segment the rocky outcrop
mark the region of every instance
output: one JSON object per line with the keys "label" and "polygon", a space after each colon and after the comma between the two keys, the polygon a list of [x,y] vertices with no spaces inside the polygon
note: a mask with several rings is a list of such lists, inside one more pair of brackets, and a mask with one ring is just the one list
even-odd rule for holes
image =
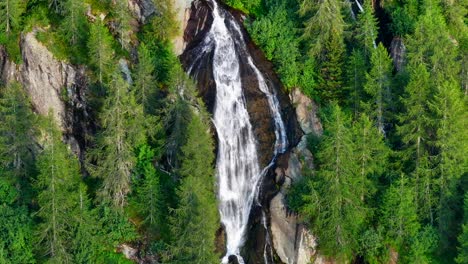
{"label": "rocky outcrop", "polygon": [[82,158],[85,141],[85,136],[88,125],[88,112],[86,108],[85,93],[87,85],[87,80],[84,72],[84,68],[73,66],[65,62],[55,59],[52,53],[41,43],[35,38],[36,30],[22,35],[20,42],[21,55],[23,63],[19,65],[16,65],[8,59],[7,53],[0,49],[0,71],[2,81],[6,83],[15,80],[21,82],[30,97],[31,103],[34,109],[38,114],[47,115],[52,110],[54,119],[64,133],[64,138],[70,145],[73,151]]}
{"label": "rocky outcrop", "polygon": [[184,39],[184,35],[185,29],[188,23],[189,17],[190,19],[191,4],[194,0],[172,0],[174,9],[176,13],[176,21],[178,25],[179,34],[173,39],[174,49],[175,54],[178,55],[182,54],[185,48],[187,42]]}
{"label": "rocky outcrop", "polygon": [[405,63],[406,51],[406,46],[405,46],[402,38],[398,37],[394,37],[391,42],[390,49],[390,54],[393,60],[393,62],[394,66],[397,71],[401,71],[402,70]]}
{"label": "rocky outcrop", "polygon": [[128,4],[129,8],[138,21],[139,22],[143,24],[147,22],[151,16],[152,16],[156,13],[156,9],[154,4],[152,0],[128,0]]}
{"label": "rocky outcrop", "polygon": [[314,133],[317,135],[322,135],[323,129],[320,120],[318,117],[318,106],[314,101],[304,94],[297,88],[294,88],[290,95],[290,98],[295,108],[296,115],[301,128],[304,134]]}

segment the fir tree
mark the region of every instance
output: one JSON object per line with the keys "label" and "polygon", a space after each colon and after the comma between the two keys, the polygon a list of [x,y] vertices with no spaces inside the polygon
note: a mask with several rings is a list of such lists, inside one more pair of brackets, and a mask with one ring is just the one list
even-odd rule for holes
{"label": "fir tree", "polygon": [[22,13],[25,11],[25,2],[22,0],[4,0],[0,2],[0,27],[3,30],[0,30],[0,43],[4,42],[3,38],[7,38],[11,37],[14,31],[19,29],[21,18]]}
{"label": "fir tree", "polygon": [[37,134],[36,123],[36,118],[32,111],[29,100],[22,86],[18,83],[14,82],[9,84],[3,91],[0,97],[0,164],[4,171],[17,178],[15,181],[22,180],[21,178],[26,178],[34,166],[34,161],[33,152],[36,148],[34,141]]}
{"label": "fir tree", "polygon": [[372,6],[372,2],[370,0],[366,0],[364,3],[364,7],[363,12],[359,14],[358,19],[357,35],[356,37],[358,40],[367,59],[369,59],[371,55],[373,49],[377,48],[375,41],[376,40],[378,31],[377,20],[374,16],[374,11]]}
{"label": "fir tree", "polygon": [[154,109],[154,100],[156,88],[156,81],[154,77],[154,70],[153,59],[147,46],[143,42],[140,46],[138,51],[139,59],[135,75],[135,81],[134,85],[136,98],[138,103],[142,104],[145,110],[145,114],[151,112],[151,109]]}
{"label": "fir tree", "polygon": [[180,187],[177,193],[179,200],[179,206],[174,210],[170,221],[173,240],[170,247],[172,258],[171,263],[196,263],[200,264],[211,263],[218,263],[219,259],[215,252],[215,233],[219,225],[217,207],[214,192],[214,155],[213,142],[210,134],[207,132],[208,128],[207,124],[202,121],[200,116],[194,114],[188,128],[188,135],[187,142],[182,148],[183,157],[179,173],[182,178]]}
{"label": "fir tree", "polygon": [[100,115],[102,130],[97,139],[95,148],[89,152],[89,158],[95,165],[90,164],[89,168],[93,176],[103,179],[103,185],[99,194],[101,199],[105,203],[110,203],[117,208],[123,208],[126,202],[126,196],[131,191],[130,180],[131,173],[135,163],[135,149],[145,143],[145,119],[142,106],[136,103],[133,93],[129,91],[129,84],[123,80],[120,70],[116,66],[109,88],[109,94],[104,102],[103,112]]}
{"label": "fir tree", "polygon": [[317,156],[319,163],[316,177],[309,184],[310,192],[304,196],[305,205],[301,211],[312,221],[312,225],[319,238],[319,246],[324,255],[336,257],[340,261],[345,262],[350,260],[358,245],[357,242],[359,231],[366,217],[366,210],[361,199],[362,192],[355,192],[362,187],[359,175],[355,173],[357,169],[354,153],[353,134],[350,128],[350,120],[342,111],[338,105],[335,103],[330,106],[329,114],[325,116],[324,123],[325,131],[319,147]]}
{"label": "fir tree", "polygon": [[80,197],[78,192],[80,178],[78,161],[70,152],[65,144],[61,142],[61,134],[53,122],[50,114],[44,125],[44,149],[38,159],[38,166],[39,174],[35,186],[38,193],[38,204],[40,208],[36,215],[39,219],[38,232],[38,241],[41,246],[41,252],[50,258],[51,263],[71,263],[73,258],[72,253],[72,242],[75,234],[73,234],[76,222],[73,219],[80,201]]}
{"label": "fir tree", "polygon": [[122,49],[129,50],[130,46],[131,38],[130,40],[132,27],[131,26],[131,21],[132,17],[129,10],[128,5],[128,1],[124,0],[116,0],[113,9],[113,13],[117,23],[117,30]]}
{"label": "fir tree", "polygon": [[79,44],[82,44],[86,36],[87,28],[87,21],[85,15],[85,7],[82,1],[78,0],[67,0],[64,4],[64,13],[65,17],[62,23],[63,32],[69,44],[73,47]]}
{"label": "fir tree", "polygon": [[348,64],[346,69],[347,91],[347,105],[352,109],[354,114],[354,118],[356,119],[362,111],[362,102],[364,99],[364,86],[366,79],[366,72],[368,67],[363,52],[358,49],[353,49],[352,53],[348,59]]}
{"label": "fir tree", "polygon": [[382,43],[379,43],[378,47],[373,50],[371,57],[371,68],[369,72],[366,76],[367,81],[364,87],[365,91],[371,96],[371,100],[367,105],[369,116],[375,119],[377,127],[382,134],[385,134],[385,129],[388,115],[387,110],[391,101],[391,94],[390,90],[392,74],[392,61]]}
{"label": "fir tree", "polygon": [[96,22],[91,25],[90,30],[90,36],[88,42],[88,48],[89,52],[90,64],[97,70],[99,83],[102,84],[106,81],[106,77],[111,70],[111,66],[113,59],[114,54],[112,47],[112,37],[109,32],[102,20],[98,19]]}

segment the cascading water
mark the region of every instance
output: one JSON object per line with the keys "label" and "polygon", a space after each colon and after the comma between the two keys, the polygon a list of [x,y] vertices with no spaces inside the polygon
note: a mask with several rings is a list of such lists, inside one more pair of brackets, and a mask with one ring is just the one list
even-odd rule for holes
{"label": "cascading water", "polygon": [[[285,127],[281,117],[279,103],[274,92],[271,92],[262,74],[255,65],[249,53],[241,30],[235,19],[226,11],[220,8],[216,2],[212,0],[213,8],[213,23],[188,71],[193,75],[193,66],[206,54],[213,51],[213,75],[216,86],[216,94],[213,115],[213,121],[218,136],[217,173],[219,208],[222,223],[225,229],[227,238],[227,250],[222,262],[227,264],[229,255],[236,255],[240,264],[244,263],[239,251],[243,245],[252,204],[258,192],[260,182],[269,167],[273,165],[277,154],[284,152],[287,146]],[[257,148],[257,144],[247,110],[246,101],[243,94],[239,56],[247,56],[248,65],[256,75],[260,91],[266,96],[275,125],[275,133],[276,139],[274,153],[272,153],[272,160],[266,168],[260,169]]]}

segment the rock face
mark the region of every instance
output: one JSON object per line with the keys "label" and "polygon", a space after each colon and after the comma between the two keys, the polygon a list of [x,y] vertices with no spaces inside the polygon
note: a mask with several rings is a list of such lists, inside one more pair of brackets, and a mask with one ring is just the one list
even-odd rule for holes
{"label": "rock face", "polygon": [[175,9],[176,13],[176,17],[175,17],[178,24],[179,32],[178,36],[175,37],[173,41],[174,45],[174,52],[178,55],[182,54],[185,48],[186,43],[184,40],[184,34],[189,18],[190,18],[191,4],[194,0],[172,0],[174,9]]}
{"label": "rock face", "polygon": [[139,22],[143,24],[147,22],[150,17],[156,13],[156,10],[154,4],[152,0],[128,0],[128,4],[129,8],[132,12]]}
{"label": "rock face", "polygon": [[322,263],[323,259],[317,255],[315,250],[316,244],[315,238],[307,228],[298,220],[298,216],[288,210],[285,200],[288,190],[293,183],[302,179],[303,175],[303,171],[304,167],[311,168],[315,167],[312,153],[307,149],[307,135],[311,134],[320,135],[323,133],[322,125],[317,115],[318,107],[312,100],[303,94],[298,89],[294,89],[290,95],[291,101],[295,107],[296,115],[302,130],[305,134],[297,146],[291,150],[287,163],[287,170],[276,170],[276,182],[281,185],[280,190],[272,200],[270,204],[271,227],[271,231],[274,248],[278,256],[283,263],[292,264],[308,264],[315,258],[314,263]]}
{"label": "rock face", "polygon": [[83,68],[73,66],[54,58],[53,54],[48,51],[46,47],[35,38],[35,31],[25,34],[21,37],[20,46],[23,63],[18,66],[11,62],[4,51],[0,50],[0,67],[1,79],[5,83],[15,80],[21,82],[30,97],[32,105],[35,111],[42,115],[47,115],[51,109],[55,120],[64,133],[65,139],[70,145],[73,151],[78,154],[82,158],[82,153],[85,143],[85,136],[87,129],[88,110],[86,109],[85,94],[87,82]]}
{"label": "rock face", "polygon": [[394,39],[393,37],[390,47],[390,54],[393,60],[394,66],[397,71],[401,71],[403,67],[405,62],[406,52],[406,47],[403,42],[403,39],[399,37],[395,37]]}

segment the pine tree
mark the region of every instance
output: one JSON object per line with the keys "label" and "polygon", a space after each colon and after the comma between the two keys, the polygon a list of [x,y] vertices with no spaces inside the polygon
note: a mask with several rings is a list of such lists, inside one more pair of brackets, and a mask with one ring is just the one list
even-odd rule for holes
{"label": "pine tree", "polygon": [[122,49],[129,50],[130,46],[131,38],[130,40],[132,27],[131,26],[131,21],[132,17],[129,10],[128,5],[128,1],[124,0],[116,0],[113,9],[113,13],[117,23],[117,29],[118,35],[120,39],[121,47]]}
{"label": "pine tree", "polygon": [[171,251],[172,255],[171,263],[195,263],[199,264],[214,263],[218,263],[219,259],[215,251],[215,233],[219,225],[216,201],[214,193],[214,156],[213,141],[209,133],[207,124],[203,122],[200,116],[194,114],[188,128],[188,135],[187,142],[182,148],[183,157],[181,167],[179,173],[182,178],[180,187],[177,193],[179,200],[179,206],[174,210],[170,221],[173,240],[171,244]]}
{"label": "pine tree", "polygon": [[402,175],[398,182],[393,183],[385,193],[381,210],[382,212],[380,223],[385,227],[387,239],[391,246],[395,248],[399,252],[409,252],[410,250],[412,239],[417,236],[420,229],[420,224],[418,220],[417,210],[415,204],[415,192],[404,175]]}
{"label": "pine tree", "polygon": [[372,2],[369,0],[364,0],[363,12],[359,14],[358,18],[357,35],[356,37],[364,52],[365,56],[369,59],[372,53],[373,49],[377,48],[375,41],[376,40],[378,31],[377,20],[374,15],[374,11],[372,6]]}
{"label": "pine tree", "polygon": [[103,185],[99,194],[101,199],[105,203],[110,203],[117,208],[123,208],[126,202],[126,196],[131,191],[130,180],[131,172],[135,164],[135,149],[145,143],[145,119],[142,106],[136,103],[133,93],[129,91],[129,84],[123,80],[120,70],[117,66],[109,86],[109,94],[104,102],[103,112],[100,115],[102,130],[97,139],[95,148],[89,152],[89,161],[97,163],[93,165],[90,164],[89,168],[93,176],[103,179]]}
{"label": "pine tree", "polygon": [[22,14],[25,10],[25,2],[22,0],[4,0],[0,2],[0,28],[3,30],[0,30],[0,43],[4,42],[3,38],[10,38],[15,30],[19,30],[19,26]]}
{"label": "pine tree", "polygon": [[367,81],[364,87],[365,91],[371,96],[371,100],[367,105],[369,116],[375,119],[377,127],[381,133],[385,135],[385,129],[388,115],[387,110],[391,101],[391,93],[392,63],[387,51],[383,45],[379,43],[378,47],[373,50],[371,57],[371,68],[369,72],[366,76]]}
{"label": "pine tree", "polygon": [[466,194],[465,192],[464,203],[464,222],[462,226],[462,231],[459,236],[458,239],[460,245],[458,248],[458,255],[455,261],[459,264],[463,264],[468,263],[468,191]]}
{"label": "pine tree", "polygon": [[39,219],[38,232],[38,241],[41,246],[41,252],[49,257],[51,263],[71,263],[73,258],[71,249],[74,236],[75,221],[73,219],[80,201],[80,197],[78,192],[80,179],[80,170],[78,160],[70,152],[65,144],[61,140],[61,134],[53,122],[51,113],[49,116],[44,125],[44,149],[38,159],[38,166],[39,173],[35,187],[38,194],[38,204],[40,208],[36,215]]}
{"label": "pine tree", "polygon": [[99,83],[101,84],[105,81],[108,74],[111,70],[111,65],[113,60],[114,52],[112,48],[112,37],[109,32],[103,21],[98,19],[95,23],[91,24],[90,31],[90,36],[88,41],[88,45],[90,64],[97,70]]}
{"label": "pine tree", "polygon": [[354,134],[353,141],[355,145],[353,157],[356,159],[356,168],[355,175],[358,175],[359,179],[359,186],[356,186],[355,192],[357,192],[360,196],[361,200],[367,202],[372,201],[372,194],[375,194],[378,177],[383,173],[386,167],[386,161],[389,151],[384,142],[383,138],[371,121],[364,113],[353,126]]}
{"label": "pine tree", "polygon": [[350,128],[350,120],[335,102],[330,106],[329,114],[325,116],[324,123],[325,131],[319,147],[317,156],[319,163],[316,177],[309,184],[310,192],[304,196],[305,205],[301,211],[312,221],[311,225],[319,238],[319,248],[325,255],[335,257],[341,262],[349,261],[358,245],[358,235],[366,216],[367,211],[361,199],[362,192],[355,192],[362,187],[359,175],[355,173],[357,171],[356,160],[354,156],[355,148],[353,141],[353,134]]}
{"label": "pine tree", "polygon": [[68,43],[74,47],[79,44],[82,44],[86,36],[87,30],[87,21],[85,15],[85,7],[82,1],[78,0],[67,0],[64,4],[64,19],[62,25],[63,31]]}
{"label": "pine tree", "polygon": [[414,184],[415,184],[416,200],[418,211],[424,219],[434,220],[433,215],[434,198],[433,195],[434,181],[432,173],[430,169],[430,151],[433,139],[431,126],[431,115],[428,104],[431,89],[430,82],[430,77],[424,65],[420,64],[414,65],[410,64],[408,67],[410,74],[410,80],[408,84],[405,88],[405,93],[402,102],[406,110],[399,118],[401,125],[396,128],[404,144],[403,157],[407,162],[405,168],[411,176]]}
{"label": "pine tree", "polygon": [[354,114],[354,118],[357,119],[359,115],[362,111],[362,102],[364,99],[364,86],[366,79],[366,72],[368,67],[366,61],[364,54],[360,49],[354,49],[348,59],[348,64],[346,69],[347,91],[346,96],[347,100],[347,105],[352,109]]}
{"label": "pine tree", "polygon": [[164,40],[171,39],[178,31],[183,29],[178,28],[176,21],[176,13],[173,6],[173,2],[168,0],[152,0],[155,6],[159,13],[160,14],[153,18],[151,22],[157,38]]}
{"label": "pine tree", "polygon": [[[466,108],[460,88],[456,83],[447,81],[438,87],[430,106],[433,112],[432,116],[436,129],[437,138],[435,144],[438,150],[434,161],[435,165],[436,183],[437,189],[439,193],[437,210],[438,212],[438,218],[440,242],[442,255],[448,257],[451,250],[455,251],[456,229],[458,224],[456,215],[458,200],[458,191],[460,180],[466,172],[468,165],[468,151],[466,129],[466,121],[468,117],[466,112]],[[454,251],[452,255],[456,255]]]}
{"label": "pine tree", "polygon": [[36,148],[34,141],[37,134],[36,123],[36,118],[32,111],[29,100],[22,86],[18,83],[14,82],[9,84],[3,91],[0,97],[0,165],[9,173],[16,178],[25,178],[34,166],[34,161],[33,152]]}
{"label": "pine tree", "polygon": [[156,81],[154,77],[154,70],[153,59],[147,46],[143,42],[140,46],[138,51],[139,59],[135,75],[135,81],[134,85],[136,98],[138,103],[142,104],[145,110],[145,114],[151,112],[151,109],[154,109],[154,99],[156,88]]}

